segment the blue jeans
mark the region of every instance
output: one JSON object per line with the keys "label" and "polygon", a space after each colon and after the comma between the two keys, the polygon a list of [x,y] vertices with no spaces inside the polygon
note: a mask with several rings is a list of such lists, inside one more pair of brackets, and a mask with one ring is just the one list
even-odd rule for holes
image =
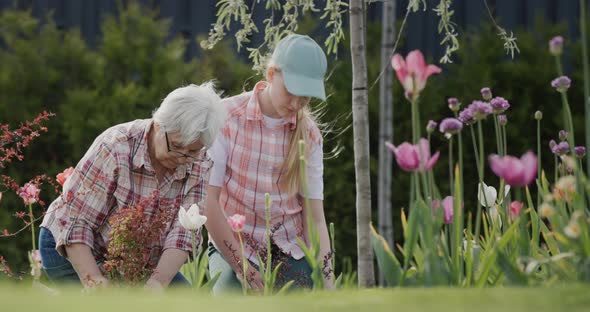
{"label": "blue jeans", "polygon": [[[80,279],[77,273],[70,262],[65,258],[59,254],[55,248],[56,245],[55,240],[51,232],[45,228],[41,227],[39,237],[39,248],[41,256],[43,268],[49,280],[60,283],[70,283],[81,284]],[[169,286],[190,286],[190,284],[186,278],[179,272],[174,276]]]}

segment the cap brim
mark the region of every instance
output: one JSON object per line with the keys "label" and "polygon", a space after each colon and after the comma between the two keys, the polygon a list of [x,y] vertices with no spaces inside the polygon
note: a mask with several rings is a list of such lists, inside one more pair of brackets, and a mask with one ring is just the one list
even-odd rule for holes
{"label": "cap brim", "polygon": [[326,99],[324,84],[323,79],[312,78],[304,76],[298,75],[294,73],[283,71],[283,79],[288,92],[296,96],[304,96],[317,98],[325,101]]}

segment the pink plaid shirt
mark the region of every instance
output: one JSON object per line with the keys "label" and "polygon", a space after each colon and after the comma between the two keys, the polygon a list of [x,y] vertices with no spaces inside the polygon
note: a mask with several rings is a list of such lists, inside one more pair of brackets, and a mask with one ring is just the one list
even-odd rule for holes
{"label": "pink plaid shirt", "polygon": [[[181,205],[187,208],[193,203],[204,204],[204,184],[208,177],[211,160],[179,166],[174,172],[166,175],[159,184],[147,150],[148,134],[153,121],[149,118],[117,125],[108,129],[98,136],[63,187],[63,195],[59,197],[51,204],[41,225],[49,230],[55,238],[57,251],[64,255],[64,245],[82,243],[92,248],[93,254],[100,263],[104,258],[110,230],[109,217],[119,209],[150,197],[157,190],[157,195],[145,208],[145,214],[152,214],[160,207],[174,210],[174,218],[158,242],[154,242],[154,247],[164,250],[170,248],[190,251],[192,247],[190,233],[180,225],[177,213]],[[71,197],[67,203],[63,196]],[[198,244],[202,243],[199,232]]]}
{"label": "pink plaid shirt", "polygon": [[[246,216],[243,234],[246,255],[250,261],[257,263],[257,253],[263,252],[266,246],[265,233],[266,229],[264,195],[269,192],[272,200],[270,225],[272,241],[285,253],[296,259],[301,259],[304,255],[297,241],[297,237],[303,238],[302,207],[302,198],[300,193],[290,195],[279,188],[279,182],[283,173],[281,166],[289,147],[289,140],[296,121],[296,116],[284,119],[283,122],[271,128],[266,122],[258,104],[257,93],[267,86],[267,82],[258,82],[252,92],[248,92],[222,100],[228,109],[228,119],[210,151],[213,162],[212,174],[210,184],[221,187],[220,203],[226,217],[238,213]],[[323,185],[322,140],[320,130],[313,124],[307,130],[313,144],[308,148],[320,154],[315,166],[308,163],[307,170],[310,198],[323,199]],[[214,181],[213,177],[218,176],[221,169],[223,181]]]}

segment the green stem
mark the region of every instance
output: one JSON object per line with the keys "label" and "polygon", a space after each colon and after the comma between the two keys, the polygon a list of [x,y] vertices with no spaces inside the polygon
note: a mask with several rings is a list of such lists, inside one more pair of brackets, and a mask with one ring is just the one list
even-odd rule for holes
{"label": "green stem", "polygon": [[555,56],[556,65],[558,76],[563,76],[563,71],[560,56]]}
{"label": "green stem", "polygon": [[33,251],[36,250],[36,241],[35,232],[34,217],[32,209],[32,204],[29,204],[29,214],[31,225],[32,241],[32,245]]}
{"label": "green stem", "polygon": [[572,117],[571,111],[569,103],[566,92],[560,92],[561,94],[563,106],[564,114],[564,120],[566,129],[568,132],[568,140],[571,148],[573,149],[575,146],[574,133]]}
{"label": "green stem", "polygon": [[198,278],[198,269],[199,271],[196,252],[196,235],[195,230],[191,230],[192,251],[192,255],[194,268],[192,283],[193,288],[197,289],[198,287],[199,289],[200,285],[198,285],[197,276]]}
{"label": "green stem", "polygon": [[558,170],[558,160],[557,155],[554,155],[554,184],[559,179]]}
{"label": "green stem", "polygon": [[[537,164],[537,177],[540,181],[541,179],[541,161],[542,163],[541,154],[541,146],[540,127],[541,121],[539,118],[537,121],[537,155],[538,159]],[[541,191],[538,187],[537,192],[537,210],[540,205],[541,199]]]}
{"label": "green stem", "polygon": [[504,155],[506,155],[508,154],[507,147],[507,139],[506,130],[506,126],[501,126],[502,137],[503,147],[503,151]]}
{"label": "green stem", "polygon": [[454,190],[453,169],[453,138],[452,135],[449,139],[449,170],[450,188],[450,192],[453,197],[455,194]]}
{"label": "green stem", "polygon": [[412,128],[412,143],[417,145],[418,141],[419,137],[420,137],[418,133],[421,130],[419,130],[417,115],[417,105],[416,101],[412,101],[411,104],[411,108]]}
{"label": "green stem", "polygon": [[459,176],[460,178],[461,202],[464,202],[463,193],[464,195],[464,181],[463,174],[464,170],[463,163],[463,149],[462,132],[461,132],[459,133],[458,134],[459,142],[458,147],[459,147],[458,151],[459,157],[459,169],[460,171]]}
{"label": "green stem", "polygon": [[245,254],[243,242],[240,231],[239,233],[238,231],[238,236],[242,253],[242,265],[243,271],[242,290],[244,295],[247,295],[247,265],[248,267],[247,260]]}
{"label": "green stem", "polygon": [[493,115],[495,132],[496,137],[497,153],[501,156],[503,156],[502,149],[501,150],[502,144],[501,139],[501,134],[498,123],[497,116],[498,115]]}
{"label": "green stem", "polygon": [[484,144],[483,139],[482,122],[478,120],[478,126],[479,146],[479,162],[480,178],[482,182],[484,179]]}
{"label": "green stem", "polygon": [[[479,185],[483,185],[483,177],[481,173],[480,167],[480,156],[478,153],[478,149],[476,141],[475,132],[473,128],[473,126],[470,127],[471,130],[473,146],[475,155],[476,163],[479,179]],[[479,242],[479,233],[481,222],[481,205],[478,204],[477,207],[475,232],[474,233],[476,242]]]}

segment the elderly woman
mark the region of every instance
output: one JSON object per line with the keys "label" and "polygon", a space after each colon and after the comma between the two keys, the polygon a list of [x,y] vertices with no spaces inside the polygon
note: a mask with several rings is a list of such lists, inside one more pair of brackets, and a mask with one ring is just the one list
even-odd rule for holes
{"label": "elderly woman", "polygon": [[111,226],[107,220],[118,210],[155,195],[154,204],[146,206],[144,213],[151,214],[162,208],[171,210],[175,218],[166,225],[165,233],[154,245],[160,249],[160,256],[153,274],[146,283],[146,287],[161,288],[173,283],[189,283],[178,271],[187,258],[192,247],[190,234],[178,223],[178,208],[204,202],[204,191],[211,162],[206,155],[207,148],[211,145],[224,121],[226,113],[212,83],[178,88],[169,94],[154,113],[152,119],[136,120],[111,127],[97,137],[63,187],[63,194],[51,204],[41,226],[39,246],[43,265],[49,279],[57,281],[71,281],[107,285],[109,281],[101,272],[101,265],[105,258]]}

